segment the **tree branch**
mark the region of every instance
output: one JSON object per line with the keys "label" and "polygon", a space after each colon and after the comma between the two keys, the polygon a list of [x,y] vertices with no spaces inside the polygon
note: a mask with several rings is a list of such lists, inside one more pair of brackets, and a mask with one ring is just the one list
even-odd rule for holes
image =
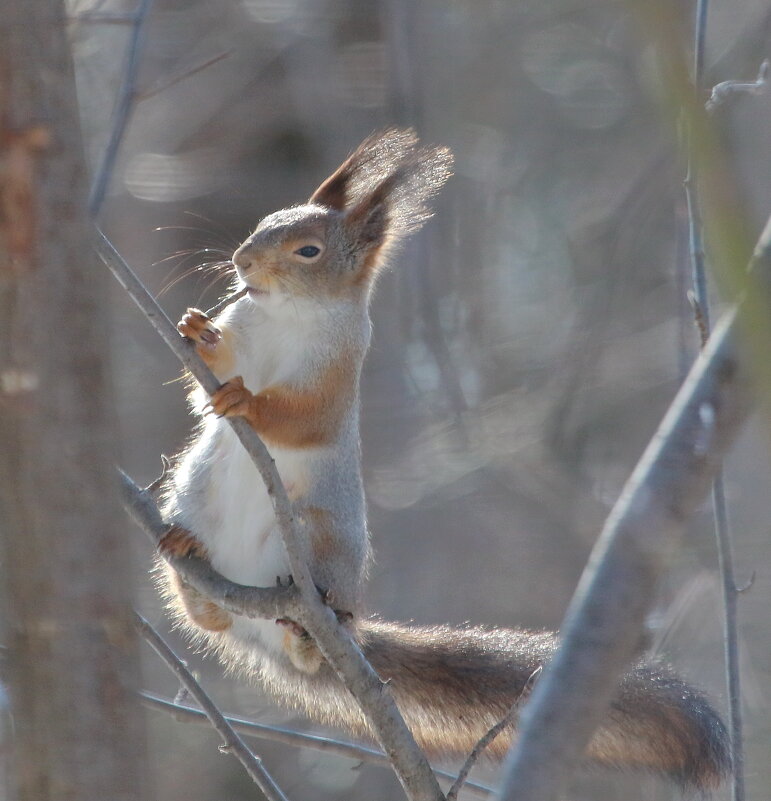
{"label": "tree branch", "polygon": [[[720,321],[707,346],[701,353],[608,518],[568,610],[562,630],[562,644],[522,713],[520,739],[507,760],[499,798],[509,801],[557,801],[605,710],[618,679],[638,651],[644,619],[655,585],[678,534],[703,499],[728,447],[734,440],[751,407],[749,369],[735,354],[735,341],[745,306],[742,302]],[[770,219],[755,250],[753,265],[768,261],[771,254],[771,223]],[[766,292],[766,309],[771,308]]]}
{"label": "tree branch", "polygon": [[100,165],[92,182],[88,200],[88,210],[91,217],[96,218],[100,210],[111,179],[121,142],[130,118],[135,94],[135,87],[144,41],[145,25],[153,0],[140,0],[134,19],[134,25],[128,45],[120,92],[115,106],[110,134]]}
{"label": "tree branch", "polygon": [[447,801],[456,801],[461,788],[470,786],[467,778],[476,763],[484,751],[497,736],[506,728],[514,725],[523,701],[529,693],[534,681],[543,670],[540,665],[530,676],[521,693],[506,715],[482,736],[472,750],[462,767],[455,781],[447,793]]}
{"label": "tree branch", "polygon": [[758,95],[767,90],[770,61],[767,59],[761,63],[756,80],[752,82],[733,80],[724,81],[714,86],[709,99],[706,104],[706,108],[707,112],[711,113],[731,95],[739,93]]}
{"label": "tree branch", "polygon": [[[389,758],[381,751],[363,745],[260,723],[247,719],[225,716],[228,723],[239,733],[296,747],[306,748],[364,762],[383,767],[392,768]],[[206,714],[201,710],[166,699],[146,691],[140,691],[139,695],[144,705],[151,709],[168,713],[185,722],[203,724],[207,723]],[[466,781],[463,785],[468,792],[478,797],[484,798],[494,792],[493,788],[473,781]],[[457,778],[454,773],[434,768],[436,776],[451,782]]]}
{"label": "tree branch", "polygon": [[287,798],[263,766],[260,759],[253,754],[183,663],[176,656],[151,625],[139,614],[135,613],[135,624],[139,633],[163,660],[200,706],[208,719],[223,739],[224,749],[235,756],[269,801],[287,801]]}
{"label": "tree branch", "polygon": [[[215,570],[208,561],[195,557],[175,557],[164,555],[164,559],[178,572],[182,579],[223,608],[235,614],[254,618],[275,619],[282,617],[294,618],[301,608],[300,595],[296,586],[259,588],[242,585],[230,581]],[[169,527],[162,519],[160,511],[150,490],[138,487],[132,479],[119,469],[121,498],[125,510],[132,519],[148,536],[156,548]]]}
{"label": "tree branch", "polygon": [[[738,633],[738,593],[733,568],[732,535],[729,523],[723,471],[722,466],[715,475],[712,487],[712,506],[722,588],[724,613],[723,630],[726,681],[729,703],[729,725],[733,763],[732,801],[744,801],[743,743]],[[693,292],[691,297],[695,320],[703,348],[710,334],[710,308],[702,233],[702,218],[698,188],[699,166],[695,149],[691,147],[689,131],[686,135],[687,176],[684,183],[687,202],[691,268]],[[702,97],[705,46],[709,0],[698,0],[696,17],[693,80],[697,101]],[[729,81],[715,87],[705,108],[709,113],[730,93],[741,85],[746,92],[749,84]],[[755,84],[750,84],[757,93],[765,87],[768,62],[764,61]]]}
{"label": "tree branch", "polygon": [[[299,536],[285,489],[270,454],[256,433],[243,418],[227,418],[257,468],[265,484],[288,557],[291,573],[303,601],[292,618],[306,628],[327,660],[355,698],[364,712],[379,743],[391,758],[394,769],[408,797],[413,801],[436,801],[444,797],[429,764],[403,720],[387,686],[378,677],[346,630],[340,625],[334,612],[323,603],[303,559]],[[97,230],[95,244],[97,252],[167,344],[210,396],[220,387],[219,382],[195,351],[195,347],[180,336],[173,324],[102,232]]]}

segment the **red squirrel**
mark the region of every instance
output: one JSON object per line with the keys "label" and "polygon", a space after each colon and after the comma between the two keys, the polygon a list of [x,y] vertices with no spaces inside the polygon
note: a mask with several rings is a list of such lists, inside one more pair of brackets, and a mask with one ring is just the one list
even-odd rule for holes
{"label": "red squirrel", "polygon": [[[451,174],[452,156],[447,148],[421,146],[412,131],[391,129],[369,137],[315,190],[306,204],[280,210],[264,218],[231,257],[239,282],[248,292],[213,320],[190,308],[177,326],[224,384],[209,402],[201,389],[193,390],[190,401],[201,422],[188,448],[180,454],[166,483],[164,513],[171,527],[161,544],[161,553],[202,555],[227,578],[246,585],[269,586],[290,580],[288,563],[267,493],[257,471],[223,417],[243,416],[263,439],[275,459],[298,521],[310,572],[394,696],[417,741],[430,756],[462,756],[527,693],[533,677],[554,651],[557,638],[551,633],[477,627],[423,626],[385,622],[363,613],[362,599],[370,553],[360,462],[359,423],[359,379],[370,338],[369,303],[376,277],[396,245],[430,216],[428,202]],[[603,764],[657,771],[698,789],[714,787],[731,768],[725,727],[706,699],[668,669],[639,664],[623,678],[606,718],[588,746],[587,759]],[[294,622],[247,619],[230,614],[183,583],[171,567],[164,566],[162,582],[174,616],[193,637],[218,654],[225,665],[240,670],[284,704],[359,735],[369,734],[364,717],[306,632]],[[513,735],[503,733],[488,748],[493,757],[504,755]]]}

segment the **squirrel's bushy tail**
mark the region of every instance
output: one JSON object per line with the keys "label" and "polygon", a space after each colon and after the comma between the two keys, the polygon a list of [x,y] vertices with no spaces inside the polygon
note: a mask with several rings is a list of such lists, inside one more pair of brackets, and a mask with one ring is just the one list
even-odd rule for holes
{"label": "squirrel's bushy tail", "polygon": [[[391,689],[418,742],[429,754],[466,756],[484,733],[502,718],[516,701],[528,692],[532,684],[530,678],[551,656],[557,645],[554,634],[497,629],[410,626],[374,620],[366,621],[362,628],[362,649],[383,681],[391,678]],[[665,774],[681,784],[701,789],[716,787],[730,770],[731,763],[726,728],[705,697],[664,667],[653,667],[640,664],[624,677],[605,721],[594,735],[586,754],[591,761],[616,767],[649,770]],[[511,745],[511,733],[503,733],[490,746],[491,755],[502,757]]]}
{"label": "squirrel's bushy tail", "polygon": [[[398,705],[418,743],[430,757],[465,758],[484,734],[500,721],[519,699],[524,700],[532,685],[531,677],[548,661],[556,649],[556,636],[550,633],[472,627],[418,626],[386,622],[375,618],[360,622],[358,633],[362,649],[382,680],[387,681]],[[588,761],[624,769],[639,769],[665,774],[682,786],[703,790],[715,787],[730,772],[731,762],[726,729],[706,698],[665,667],[638,665],[623,678],[605,721],[596,732],[587,750]],[[367,726],[351,695],[342,688],[326,664],[314,676],[264,664],[258,671],[263,684],[280,698],[322,722],[342,726],[355,734],[367,735]],[[502,732],[487,749],[487,755],[502,759],[511,744],[512,732]]]}

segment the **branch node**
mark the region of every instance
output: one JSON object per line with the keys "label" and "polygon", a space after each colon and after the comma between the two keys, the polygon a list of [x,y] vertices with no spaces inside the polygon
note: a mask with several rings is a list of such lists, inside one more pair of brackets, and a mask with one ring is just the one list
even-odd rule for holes
{"label": "branch node", "polygon": [[709,329],[704,311],[693,290],[688,290],[687,297],[689,303],[693,311],[694,317],[694,323],[699,333],[700,339],[700,348],[704,348],[709,338]]}
{"label": "branch node", "polygon": [[765,59],[761,64],[755,81],[750,82],[735,80],[730,80],[722,82],[713,87],[710,97],[705,105],[706,111],[711,113],[728,98],[729,94],[740,93],[758,95],[765,91],[768,83],[769,64],[769,60]]}
{"label": "branch node", "polygon": [[750,590],[754,584],[756,579],[756,570],[753,570],[748,580],[744,585],[735,587],[735,592],[738,594],[743,594]]}
{"label": "branch node", "polygon": [[164,481],[170,469],[171,464],[169,458],[164,454],[160,454],[162,465],[162,470],[160,475],[152,482],[144,488],[144,491],[154,494],[158,492]]}

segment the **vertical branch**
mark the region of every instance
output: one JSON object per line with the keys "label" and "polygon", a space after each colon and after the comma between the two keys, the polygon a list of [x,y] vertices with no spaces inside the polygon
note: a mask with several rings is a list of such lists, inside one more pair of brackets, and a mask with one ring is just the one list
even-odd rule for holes
{"label": "vertical branch", "polygon": [[[743,762],[743,744],[738,633],[738,594],[733,567],[732,538],[725,495],[724,476],[722,467],[716,473],[712,489],[712,506],[723,595],[724,615],[723,637],[726,679],[729,707],[729,725],[733,762],[732,801],[744,801],[745,796]],[[695,321],[699,329],[703,347],[710,334],[710,311],[702,231],[702,219],[698,191],[698,167],[696,154],[690,143],[690,131],[686,130],[687,172],[684,184],[687,201],[690,253]],[[703,103],[705,47],[709,0],[698,0],[695,21],[693,80],[697,103]]]}
{"label": "vertical branch", "polygon": [[3,543],[2,563],[14,728],[13,769],[17,801],[70,801],[102,798],[130,801],[141,799],[143,740],[138,711],[131,694],[138,673],[135,640],[126,599],[131,595],[129,546],[118,525],[110,455],[115,449],[107,328],[107,287],[91,253],[86,207],[87,185],[72,64],[61,0],[0,0],[0,104],[0,148],[15,147],[11,164],[2,152],[1,169],[15,168],[13,183],[0,179],[3,207],[0,249],[15,233],[9,210],[14,203],[30,234],[0,255],[0,495]]}
{"label": "vertical branch", "polygon": [[136,82],[144,41],[145,25],[153,0],[141,0],[133,18],[133,29],[128,43],[120,90],[115,106],[109,138],[98,169],[93,179],[88,201],[88,212],[94,219],[99,213],[110,182],[121,143],[133,109],[136,90]]}
{"label": "vertical branch", "polygon": [[[698,199],[697,176],[694,151],[690,144],[691,132],[686,130],[687,169],[684,183],[688,210],[689,244],[693,283],[696,301],[703,316],[707,332],[710,326],[709,319],[708,298],[704,259],[705,259],[702,231],[701,211]],[[704,51],[708,6],[709,0],[698,0],[696,15],[696,24],[693,80],[697,101],[701,102],[703,90]]]}

